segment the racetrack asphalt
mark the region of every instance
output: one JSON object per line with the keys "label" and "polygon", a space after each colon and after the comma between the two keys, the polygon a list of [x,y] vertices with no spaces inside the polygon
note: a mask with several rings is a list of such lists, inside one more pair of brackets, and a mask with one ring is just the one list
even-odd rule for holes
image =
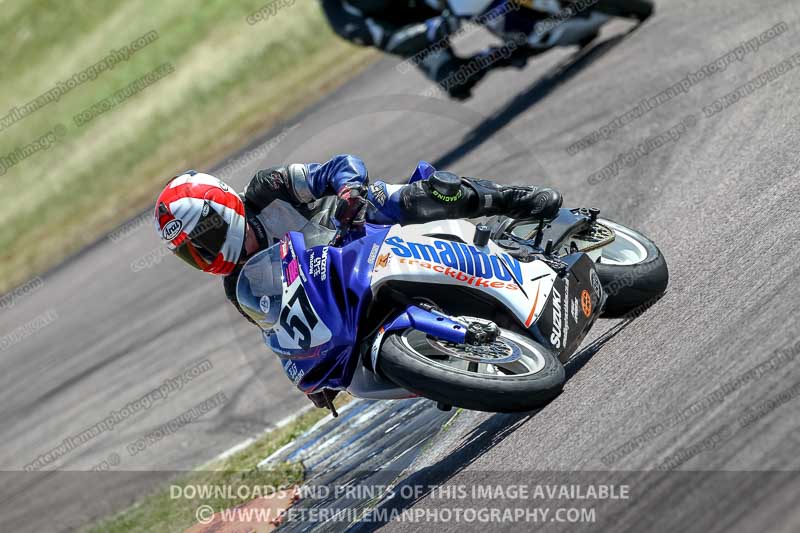
{"label": "racetrack asphalt", "polygon": [[[548,184],[562,189],[568,206],[599,206],[605,215],[649,235],[666,255],[671,275],[669,293],[647,312],[613,333],[573,376],[562,395],[541,412],[522,416],[463,413],[418,459],[416,479],[445,484],[500,472],[625,471],[650,489],[648,500],[614,512],[615,531],[659,530],[652,509],[698,482],[689,475],[638,472],[671,466],[690,471],[785,471],[789,480],[739,479],[714,493],[713,505],[700,498],[670,501],[683,522],[668,523],[677,530],[797,531],[800,527],[798,478],[800,437],[797,354],[800,338],[798,263],[800,182],[797,90],[800,68],[791,69],[711,117],[702,109],[800,51],[800,6],[786,0],[697,2],[661,0],[656,15],[630,34],[628,22],[613,21],[590,50],[559,49],[534,59],[526,69],[492,72],[466,105],[421,95],[431,86],[415,72],[401,73],[392,59],[383,60],[314,107],[253,143],[254,160],[234,165],[229,182],[241,188],[256,168],[296,161],[321,161],[336,153],[356,153],[368,163],[372,179],[402,182],[420,158],[465,175],[493,178],[500,182]],[[254,330],[226,303],[220,283],[163,256],[149,218],[130,231],[101,241],[43,277],[40,284],[0,313],[0,335],[25,325],[27,333],[4,338],[0,355],[0,466],[10,481],[0,493],[3,523],[14,531],[67,529],[124,504],[176,471],[191,468],[294,412],[307,401],[292,388]],[[86,470],[110,460],[114,471],[132,471],[123,487],[92,481],[80,474],[14,474],[48,451],[206,359],[183,384],[42,469]],[[783,21],[786,31],[580,153],[569,156],[567,147],[629,109]],[[136,440],[217,394],[223,393],[204,416],[138,451]],[[652,136],[667,132],[679,123],[688,124],[668,142],[599,179],[595,173]],[[767,372],[750,371],[775,357],[778,349],[790,354]],[[420,524],[390,524],[390,530],[420,530]],[[455,530],[459,524],[435,524],[431,530]],[[407,505],[427,505],[430,495]]]}

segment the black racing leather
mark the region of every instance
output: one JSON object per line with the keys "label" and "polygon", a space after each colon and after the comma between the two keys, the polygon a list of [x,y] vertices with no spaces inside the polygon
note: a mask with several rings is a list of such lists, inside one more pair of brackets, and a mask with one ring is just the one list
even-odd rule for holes
{"label": "black racing leather", "polygon": [[440,171],[436,171],[428,180],[432,194],[439,200],[448,203],[456,201],[462,193],[462,186],[461,179],[455,174],[448,172]]}
{"label": "black racing leather", "polygon": [[400,191],[401,223],[406,224],[422,223],[436,220],[466,218],[471,218],[477,204],[470,189],[460,185],[460,195],[449,202],[442,201],[435,193],[429,181],[422,180],[406,186]]}
{"label": "black racing leather", "polygon": [[554,189],[531,186],[505,186],[483,179],[463,178],[466,185],[474,191],[476,199],[478,216],[504,215],[513,218],[527,218],[533,217],[552,218],[557,214],[562,202],[561,195]]}
{"label": "black racing leather", "polygon": [[[502,186],[488,180],[462,177],[458,178],[458,191],[453,194],[456,184],[451,173],[437,172],[428,180],[418,181],[404,188],[400,194],[403,213],[402,224],[421,223],[435,220],[504,215],[514,218],[527,218],[544,214],[544,218],[552,218],[561,204],[561,196],[556,190],[531,186]],[[446,190],[451,193],[444,199],[440,189]]]}
{"label": "black racing leather", "polygon": [[[344,39],[363,46],[374,46],[384,49],[391,44],[390,52],[406,56],[416,54],[431,44],[429,39],[420,37],[420,32],[411,27],[439,15],[439,11],[432,8],[421,0],[322,0],[322,7],[328,21],[335,33]],[[367,20],[372,24],[379,26],[383,34],[380,42],[374,42],[372,34],[369,30]]]}
{"label": "black racing leather", "polygon": [[[291,191],[291,180],[287,167],[279,166],[258,171],[251,180],[247,187],[243,196],[245,207],[245,217],[259,244],[259,249],[264,249],[273,244],[274,236],[268,235],[256,216],[265,208],[275,200],[282,200],[287,202],[297,209],[300,214],[309,219],[317,215],[320,224],[325,225],[329,219],[320,212],[320,208],[330,209],[330,202],[315,202],[311,204],[300,203]],[[241,269],[241,265],[222,280],[226,296],[241,314],[251,322],[255,323],[240,307],[236,298],[236,286]],[[246,259],[246,253],[241,253],[242,260]]]}

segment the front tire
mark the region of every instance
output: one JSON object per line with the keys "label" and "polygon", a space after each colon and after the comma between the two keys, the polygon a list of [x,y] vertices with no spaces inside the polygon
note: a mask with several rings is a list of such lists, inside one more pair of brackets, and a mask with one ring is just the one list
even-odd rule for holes
{"label": "front tire", "polygon": [[615,241],[602,248],[602,258],[595,265],[600,281],[608,297],[602,314],[602,318],[628,318],[638,311],[642,311],[657,301],[665,293],[668,283],[669,275],[666,261],[662,253],[652,241],[640,233],[619,224],[601,218],[598,223],[613,230],[615,234]]}
{"label": "front tire", "polygon": [[[531,339],[500,328],[500,337],[490,346],[477,349],[495,350],[496,364],[476,363],[468,358],[478,357],[486,360],[481,353],[476,357],[469,346],[443,343],[417,330],[408,330],[386,335],[378,362],[378,371],[398,385],[419,395],[443,404],[472,410],[494,412],[521,412],[543,407],[561,393],[565,379],[564,367],[551,351]],[[503,354],[507,360],[518,349],[518,360],[503,364]]]}

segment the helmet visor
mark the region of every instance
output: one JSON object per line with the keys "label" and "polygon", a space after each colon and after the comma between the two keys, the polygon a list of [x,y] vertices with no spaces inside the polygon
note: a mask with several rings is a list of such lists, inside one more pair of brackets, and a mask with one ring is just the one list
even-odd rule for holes
{"label": "helmet visor", "polygon": [[201,216],[198,222],[188,236],[190,241],[195,244],[198,249],[202,249],[213,260],[219,254],[227,237],[229,225],[217,211],[211,207],[210,203],[206,201],[203,207]]}
{"label": "helmet visor", "polygon": [[175,249],[175,254],[192,267],[202,270],[206,270],[219,254],[227,237],[229,225],[219,213],[206,201],[203,207],[200,218],[194,228],[188,235],[188,239]]}
{"label": "helmet visor", "polygon": [[215,257],[211,255],[208,251],[193,245],[189,240],[187,240],[174,250],[175,255],[190,266],[204,271],[209,268]]}

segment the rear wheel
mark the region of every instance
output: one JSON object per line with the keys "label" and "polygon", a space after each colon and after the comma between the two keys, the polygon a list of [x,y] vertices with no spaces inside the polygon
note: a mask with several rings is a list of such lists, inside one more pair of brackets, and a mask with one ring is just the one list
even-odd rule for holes
{"label": "rear wheel", "polygon": [[[496,412],[512,412],[527,411],[544,406],[561,392],[565,378],[564,368],[553,353],[531,339],[501,328],[497,339],[492,343],[476,346],[450,343],[433,338],[418,330],[410,329],[388,335],[384,341],[378,361],[378,370],[395,383],[415,393],[443,404],[474,410]],[[490,322],[483,319],[468,317],[453,317],[461,322]]]}
{"label": "rear wheel", "polygon": [[654,11],[654,3],[650,0],[599,0],[595,7],[596,10],[613,16],[631,18],[642,21],[650,17]]}
{"label": "rear wheel", "polygon": [[599,224],[614,231],[614,240],[601,248],[601,258],[595,265],[601,283],[608,297],[602,315],[606,318],[617,318],[629,316],[638,310],[644,310],[661,297],[667,288],[669,275],[665,258],[656,245],[648,238],[636,231],[608,220],[600,219]]}

